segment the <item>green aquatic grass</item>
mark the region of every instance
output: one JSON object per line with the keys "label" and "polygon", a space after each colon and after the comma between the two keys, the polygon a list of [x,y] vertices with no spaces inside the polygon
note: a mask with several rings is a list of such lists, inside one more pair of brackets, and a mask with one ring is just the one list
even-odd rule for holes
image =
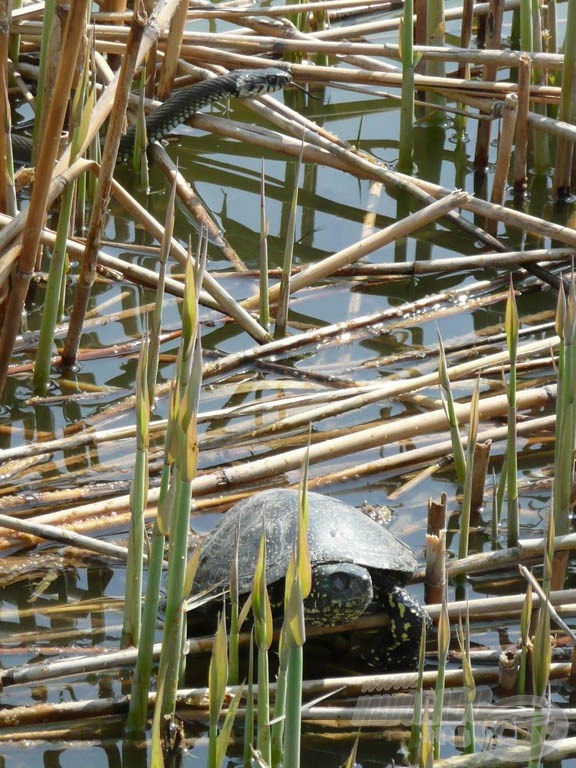
{"label": "green aquatic grass", "polygon": [[49,68],[52,64],[53,53],[51,39],[55,31],[56,9],[57,5],[56,0],[45,0],[42,21],[42,36],[40,50],[38,81],[35,110],[36,116],[32,130],[33,150],[32,163],[36,162],[38,149],[41,143],[41,137],[45,99],[47,95]]}
{"label": "green aquatic grass", "polygon": [[136,380],[136,454],[130,501],[131,509],[128,544],[129,554],[127,565],[123,624],[121,638],[121,648],[133,646],[138,648],[140,641],[143,575],[143,563],[145,540],[145,529],[144,514],[147,502],[149,479],[148,473],[149,463],[149,425],[150,407],[147,376],[148,372],[148,343],[144,342],[139,356]]}
{"label": "green aquatic grass", "polygon": [[252,747],[254,743],[255,729],[255,713],[254,690],[254,643],[253,630],[251,630],[248,661],[248,679],[244,720],[243,760],[244,766],[250,766],[252,758]]}
{"label": "green aquatic grass", "polygon": [[269,290],[268,269],[268,246],[269,224],[266,212],[266,195],[264,162],[262,162],[261,170],[260,191],[260,226],[259,249],[259,299],[260,303],[259,312],[259,321],[264,329],[269,330],[270,322]]}
{"label": "green aquatic grass", "polygon": [[516,421],[517,417],[516,396],[517,392],[517,357],[519,330],[519,319],[512,278],[511,276],[505,314],[505,328],[509,360],[509,373],[506,391],[508,402],[508,432],[506,454],[507,459],[506,474],[507,498],[507,526],[508,530],[507,539],[508,547],[516,546],[519,538],[519,505]]}
{"label": "green aquatic grass", "polygon": [[284,733],[284,768],[300,768],[300,743],[302,712],[303,650],[306,637],[304,618],[304,599],[311,593],[312,577],[308,543],[308,499],[307,495],[308,473],[308,452],[304,458],[302,475],[299,487],[298,536],[295,550],[290,560],[286,578],[286,591],[283,633],[288,651],[288,668],[286,692],[286,717]]}
{"label": "green aquatic grass", "polygon": [[229,681],[231,685],[237,685],[239,682],[239,633],[240,629],[239,612],[238,575],[238,565],[239,529],[237,528],[235,534],[235,539],[234,556],[231,569],[230,580],[229,598],[230,610],[230,625],[228,649]]}
{"label": "green aquatic grass", "polygon": [[451,387],[450,379],[448,375],[448,369],[444,347],[442,339],[438,331],[437,335],[439,350],[439,377],[440,393],[442,402],[449,428],[453,454],[455,470],[458,482],[463,487],[465,483],[467,474],[467,469],[465,453],[458,420],[456,413],[456,406]]}
{"label": "green aquatic grass", "polygon": [[187,263],[185,283],[186,289],[182,309],[182,336],[177,367],[176,380],[172,389],[170,408],[170,424],[167,431],[167,452],[171,466],[170,485],[166,498],[170,500],[169,522],[170,542],[166,583],[166,604],[161,663],[166,675],[163,700],[161,705],[163,714],[173,714],[182,662],[186,628],[184,606],[187,569],[188,541],[192,495],[192,482],[196,474],[198,453],[197,427],[196,418],[202,378],[202,361],[199,328],[198,300],[206,258],[206,242],[201,238],[195,265],[190,258]]}
{"label": "green aquatic grass", "polygon": [[405,0],[403,15],[399,30],[399,39],[402,67],[402,80],[400,118],[398,165],[399,170],[408,174],[412,172],[414,148],[414,83],[415,65],[413,47],[414,13],[413,0]]}
{"label": "green aquatic grass", "polygon": [[574,340],[576,333],[576,292],[574,276],[570,282],[567,299],[563,291],[558,292],[556,315],[556,331],[560,339],[558,352],[554,469],[555,485],[553,499],[554,522],[557,535],[563,535],[569,532],[569,519],[571,511],[571,498],[573,490],[573,458],[575,447],[575,428],[576,420],[574,399],[576,395],[576,356],[574,352]]}
{"label": "green aquatic grass", "polygon": [[418,671],[418,678],[414,693],[413,707],[414,711],[412,719],[410,738],[408,744],[408,752],[409,760],[411,765],[424,765],[425,747],[424,718],[424,671],[427,631],[426,622],[423,622],[420,641]]}
{"label": "green aquatic grass", "polygon": [[272,643],[273,622],[270,602],[266,582],[266,536],[263,528],[258,557],[254,577],[252,593],[252,609],[254,620],[254,638],[257,650],[258,684],[257,717],[257,749],[267,765],[271,765],[271,740],[269,690],[269,665],[268,652]]}
{"label": "green aquatic grass", "polygon": [[[170,525],[169,519],[171,512],[168,495],[171,473],[171,464],[168,451],[165,451],[161,480],[161,491],[157,514],[154,520],[150,542],[146,542],[149,555],[148,559],[146,593],[142,608],[141,633],[126,726],[127,734],[141,735],[145,728],[153,663],[153,647],[156,637],[160,587],[162,575],[165,541],[165,534]],[[148,428],[149,415],[154,402],[158,367],[166,266],[174,224],[176,186],[174,182],[167,204],[164,232],[160,253],[159,279],[151,318],[149,340],[143,349],[139,363],[139,389],[136,394],[136,404],[139,421]],[[142,538],[132,543],[134,553],[131,557],[142,557],[144,549],[144,532]],[[141,471],[134,476],[135,487],[141,488],[148,478]],[[137,441],[143,445],[148,445],[143,432]],[[144,356],[144,350],[147,350],[145,365],[140,369]],[[142,524],[145,506],[141,506]],[[136,594],[131,599],[136,605]]]}
{"label": "green aquatic grass", "polygon": [[457,631],[457,636],[461,654],[463,675],[464,679],[462,688],[464,697],[464,717],[463,728],[464,734],[463,741],[465,754],[474,754],[476,751],[476,734],[474,710],[474,704],[476,685],[474,678],[470,654],[470,635],[469,618],[467,614],[466,619],[466,626],[464,627],[460,621]]}
{"label": "green aquatic grass", "polygon": [[221,612],[214,640],[209,669],[208,691],[209,695],[209,735],[208,768],[217,768],[221,765],[225,752],[225,747],[222,755],[222,742],[218,738],[218,725],[228,681],[228,660],[226,630],[226,620],[225,611]]}
{"label": "green aquatic grass", "polygon": [[531,585],[527,584],[524,604],[522,608],[520,623],[520,660],[518,678],[517,693],[522,696],[527,690],[527,679],[528,663],[530,652],[530,626],[532,617],[533,601],[533,594]]}
{"label": "green aquatic grass", "polygon": [[[33,384],[36,391],[43,394],[47,392],[50,380],[56,326],[63,312],[66,286],[65,275],[69,262],[67,254],[67,240],[74,220],[75,202],[80,182],[86,178],[83,174],[80,179],[75,179],[67,186],[63,195],[59,212],[55,246],[50,257],[47,282],[33,373]],[[90,87],[89,78],[90,69],[85,61],[80,81],[73,95],[71,107],[71,126],[73,126],[71,156],[75,158],[86,134],[88,120],[96,100],[95,87]],[[88,48],[85,54],[85,60],[89,54]]]}
{"label": "green aquatic grass", "polygon": [[547,712],[547,705],[544,703],[548,689],[552,656],[549,597],[552,574],[552,563],[554,555],[554,518],[550,514],[547,535],[547,544],[544,556],[544,575],[542,585],[545,599],[540,601],[538,616],[533,642],[532,665],[532,685],[535,698],[531,736],[531,743],[529,768],[539,768],[541,761],[542,750],[546,742],[548,721]]}
{"label": "green aquatic grass", "polygon": [[294,181],[285,238],[284,255],[277,308],[275,329],[274,334],[277,339],[285,336],[288,316],[290,297],[290,279],[293,262],[299,191],[298,184],[302,163],[303,143],[294,174]]}
{"label": "green aquatic grass", "polygon": [[435,689],[434,703],[431,728],[434,760],[439,760],[442,740],[443,720],[443,712],[445,688],[445,678],[448,653],[450,642],[450,623],[447,606],[447,601],[446,590],[444,590],[440,615],[438,623],[438,671]]}
{"label": "green aquatic grass", "polygon": [[472,397],[469,421],[469,431],[467,447],[466,465],[467,469],[464,484],[463,498],[461,507],[460,522],[459,545],[459,558],[467,557],[468,553],[474,474],[474,457],[477,439],[479,424],[479,381],[477,378]]}

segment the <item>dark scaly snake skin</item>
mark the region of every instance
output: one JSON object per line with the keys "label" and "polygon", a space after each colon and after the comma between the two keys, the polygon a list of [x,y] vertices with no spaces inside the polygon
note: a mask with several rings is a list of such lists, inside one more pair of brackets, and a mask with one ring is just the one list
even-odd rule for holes
{"label": "dark scaly snake skin", "polygon": [[[224,75],[202,81],[175,91],[161,106],[146,117],[147,141],[149,145],[167,135],[176,127],[185,122],[196,112],[219,99],[244,98],[270,93],[280,90],[291,83],[291,75],[285,70],[277,68],[238,70]],[[23,163],[30,162],[32,146],[30,139],[15,134],[11,137],[15,160]],[[117,158],[123,161],[129,158],[133,151],[136,128],[132,125],[121,139]]]}

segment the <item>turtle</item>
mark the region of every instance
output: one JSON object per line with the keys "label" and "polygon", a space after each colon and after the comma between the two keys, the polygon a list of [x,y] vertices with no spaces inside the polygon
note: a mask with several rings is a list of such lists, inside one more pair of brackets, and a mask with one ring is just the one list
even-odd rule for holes
{"label": "turtle", "polygon": [[[385,611],[391,620],[362,651],[361,655],[370,665],[392,670],[416,668],[423,622],[427,620],[426,612],[403,588],[417,567],[413,550],[382,525],[358,509],[327,495],[308,492],[308,531],[309,555],[312,568],[312,589],[304,603],[305,621],[311,625],[336,626],[353,622],[368,611]],[[191,596],[205,594],[229,583],[237,529],[239,533],[238,588],[240,596],[250,594],[263,528],[266,532],[266,581],[272,605],[280,612],[283,604],[284,578],[296,537],[298,521],[298,492],[286,489],[272,489],[259,492],[233,505],[218,524],[203,540]],[[194,621],[193,610],[189,616],[189,624]]]}

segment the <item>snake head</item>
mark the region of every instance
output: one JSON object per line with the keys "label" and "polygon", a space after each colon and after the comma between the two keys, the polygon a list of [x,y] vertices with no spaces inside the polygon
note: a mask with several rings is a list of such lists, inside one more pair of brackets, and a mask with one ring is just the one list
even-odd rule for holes
{"label": "snake head", "polygon": [[241,98],[267,94],[280,90],[292,82],[292,76],[287,70],[279,68],[267,68],[263,69],[239,71],[235,73],[237,77],[237,96]]}

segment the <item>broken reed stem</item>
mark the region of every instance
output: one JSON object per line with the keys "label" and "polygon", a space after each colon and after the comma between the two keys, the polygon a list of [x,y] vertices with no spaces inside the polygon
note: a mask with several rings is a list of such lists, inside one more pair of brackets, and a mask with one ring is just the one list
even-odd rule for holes
{"label": "broken reed stem", "polygon": [[532,66],[530,60],[527,56],[522,56],[518,69],[518,109],[515,134],[514,171],[513,183],[516,190],[521,192],[527,188],[528,170],[528,149],[529,143],[528,121],[530,98],[529,89],[530,89]]}
{"label": "broken reed stem", "polygon": [[165,99],[171,92],[176,74],[178,69],[181,46],[187,20],[187,3],[180,3],[170,21],[170,25],[165,38],[166,42],[166,48],[158,76],[156,92],[159,99]]}
{"label": "broken reed stem", "polygon": [[[484,47],[490,50],[500,50],[504,4],[498,0],[490,0],[490,23],[486,29],[486,39]],[[488,157],[491,128],[490,121],[481,121],[478,126],[474,162],[474,171],[484,173],[488,165]],[[482,79],[484,81],[492,81],[496,79],[497,73],[497,65],[491,61],[484,65]]]}
{"label": "broken reed stem", "polygon": [[[506,189],[513,147],[518,106],[518,98],[516,94],[507,94],[504,103],[504,110],[500,127],[496,166],[492,185],[491,200],[493,204],[503,205],[505,199]],[[493,236],[497,235],[498,222],[494,219],[489,219],[486,224],[486,231]]]}

